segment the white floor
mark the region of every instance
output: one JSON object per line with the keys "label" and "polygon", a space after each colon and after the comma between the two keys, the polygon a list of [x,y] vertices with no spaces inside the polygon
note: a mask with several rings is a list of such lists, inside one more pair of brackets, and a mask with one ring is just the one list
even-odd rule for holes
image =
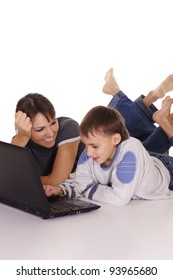
{"label": "white floor", "polygon": [[0,219],[1,223],[0,240],[0,259],[14,260],[21,259],[25,260],[28,259],[53,260],[57,259],[62,260],[78,260],[76,259],[84,260],[88,259],[99,260],[141,260],[145,259],[150,260],[169,260],[173,259],[173,199],[169,200],[157,201],[131,201],[129,205],[121,207],[105,204],[98,210],[88,213],[48,220],[44,220],[16,209],[0,204]]}

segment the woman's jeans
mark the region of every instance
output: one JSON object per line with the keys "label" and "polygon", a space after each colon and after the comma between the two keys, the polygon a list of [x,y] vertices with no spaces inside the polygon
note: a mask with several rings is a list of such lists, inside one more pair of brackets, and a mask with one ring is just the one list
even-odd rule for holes
{"label": "woman's jeans", "polygon": [[134,137],[140,140],[146,149],[150,151],[163,154],[168,152],[173,143],[173,139],[168,137],[160,127],[156,127],[152,119],[153,113],[158,110],[153,104],[149,107],[145,106],[142,100],[143,96],[141,96],[137,99],[135,101],[131,101],[122,91],[119,91],[112,99],[108,105],[108,107],[112,107],[119,111],[123,117],[125,121],[126,126],[129,132],[130,136]]}

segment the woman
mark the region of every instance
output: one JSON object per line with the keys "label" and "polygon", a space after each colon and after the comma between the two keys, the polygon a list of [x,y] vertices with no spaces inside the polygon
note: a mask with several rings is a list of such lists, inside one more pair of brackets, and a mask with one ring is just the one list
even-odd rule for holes
{"label": "woman", "polygon": [[11,143],[22,147],[26,147],[30,149],[35,159],[36,165],[43,185],[46,184],[57,185],[67,179],[70,173],[75,170],[77,160],[83,148],[83,146],[80,141],[79,132],[79,124],[74,120],[67,117],[60,117],[56,118],[56,114],[55,109],[51,102],[43,95],[36,93],[29,93],[20,99],[16,105],[15,122],[16,135],[13,138]]}

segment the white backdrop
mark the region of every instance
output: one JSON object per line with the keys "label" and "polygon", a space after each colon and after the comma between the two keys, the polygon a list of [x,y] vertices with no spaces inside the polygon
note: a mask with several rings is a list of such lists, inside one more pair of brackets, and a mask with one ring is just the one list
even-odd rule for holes
{"label": "white backdrop", "polygon": [[0,140],[9,141],[14,134],[14,114],[16,103],[22,96],[30,92],[39,92],[48,97],[54,105],[58,116],[62,115],[72,117],[80,122],[85,113],[93,106],[100,104],[107,105],[111,97],[103,94],[101,90],[104,83],[103,79],[106,72],[110,67],[114,68],[115,75],[121,88],[134,100],[140,94],[144,94],[158,85],[168,74],[173,73],[173,21],[171,0],[129,0],[53,0],[0,0],[0,93],[1,97],[0,108]]}

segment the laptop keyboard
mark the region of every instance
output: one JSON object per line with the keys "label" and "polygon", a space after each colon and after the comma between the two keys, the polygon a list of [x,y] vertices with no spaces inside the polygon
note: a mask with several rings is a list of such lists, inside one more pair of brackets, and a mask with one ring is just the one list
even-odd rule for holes
{"label": "laptop keyboard", "polygon": [[59,209],[59,211],[76,210],[80,208],[75,205],[71,204],[64,200],[65,199],[59,198],[59,200],[56,196],[56,198],[49,198],[49,204],[51,209],[58,211]]}

